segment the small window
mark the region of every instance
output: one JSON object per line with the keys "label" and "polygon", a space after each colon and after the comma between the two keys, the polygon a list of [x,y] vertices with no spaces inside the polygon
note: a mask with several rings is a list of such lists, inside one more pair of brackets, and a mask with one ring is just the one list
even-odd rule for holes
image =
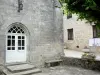
{"label": "small window", "polygon": [[96,38],[97,37],[97,33],[96,26],[92,26],[93,28],[93,38]]}
{"label": "small window", "polygon": [[67,15],[67,19],[72,18],[72,13],[68,12]]}
{"label": "small window", "polygon": [[73,40],[73,28],[71,29],[66,30],[68,31],[68,40]]}

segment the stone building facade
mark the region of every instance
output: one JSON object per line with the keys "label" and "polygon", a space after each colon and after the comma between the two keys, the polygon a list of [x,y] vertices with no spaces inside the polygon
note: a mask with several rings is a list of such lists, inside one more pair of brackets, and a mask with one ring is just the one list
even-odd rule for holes
{"label": "stone building facade", "polygon": [[24,62],[31,63],[35,65],[43,65],[46,60],[49,60],[60,59],[61,55],[62,57],[64,53],[63,52],[63,16],[62,12],[60,8],[60,4],[59,4],[58,0],[0,0],[0,65],[4,65],[14,63],[20,63]]}
{"label": "stone building facade", "polygon": [[[93,37],[93,31],[92,24],[91,26],[88,22],[87,24],[85,20],[80,21],[82,20],[78,20],[77,22],[77,15],[73,14],[72,17],[72,18],[67,19],[67,16],[65,16],[63,17],[64,23],[63,21],[64,29],[64,38],[65,48],[71,49],[74,50],[81,50],[85,48],[86,47],[90,48],[89,47],[89,39],[92,39]],[[68,39],[68,37],[72,37],[72,39]],[[70,34],[70,30],[71,28],[72,32]],[[69,30],[69,35],[68,32],[68,28]]]}

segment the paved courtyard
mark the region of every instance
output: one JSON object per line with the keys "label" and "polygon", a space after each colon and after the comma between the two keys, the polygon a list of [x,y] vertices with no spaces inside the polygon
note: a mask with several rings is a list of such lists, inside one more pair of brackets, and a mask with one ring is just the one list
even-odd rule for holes
{"label": "paved courtyard", "polygon": [[[42,68],[42,73],[36,74],[32,74],[35,75],[100,75],[100,72],[86,69],[81,68],[77,67],[70,66],[64,65],[65,66],[60,66],[48,68]],[[81,57],[83,53],[83,52],[76,51],[72,50],[64,50],[65,56],[66,57],[72,57],[77,58],[81,58]],[[100,53],[99,56],[97,53],[96,56],[96,60],[100,60]]]}
{"label": "paved courtyard", "polygon": [[100,75],[100,72],[89,70],[81,68],[74,67],[70,66],[56,66],[58,67],[45,68],[42,69],[42,73],[34,74],[32,75]]}

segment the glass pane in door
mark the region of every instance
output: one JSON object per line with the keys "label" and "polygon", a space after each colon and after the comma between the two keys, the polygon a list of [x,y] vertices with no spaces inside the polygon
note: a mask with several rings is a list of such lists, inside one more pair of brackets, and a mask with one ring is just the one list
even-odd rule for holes
{"label": "glass pane in door", "polygon": [[18,46],[21,46],[21,40],[18,40]]}
{"label": "glass pane in door", "polygon": [[15,50],[15,36],[9,35],[7,37],[7,50]]}
{"label": "glass pane in door", "polygon": [[18,36],[18,50],[24,50],[25,48],[25,36]]}
{"label": "glass pane in door", "polygon": [[22,42],[22,46],[25,46],[25,43],[23,39]]}

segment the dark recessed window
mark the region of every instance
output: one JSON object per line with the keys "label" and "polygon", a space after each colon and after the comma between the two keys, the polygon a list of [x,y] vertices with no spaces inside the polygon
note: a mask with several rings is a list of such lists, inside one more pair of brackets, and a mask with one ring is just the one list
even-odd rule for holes
{"label": "dark recessed window", "polygon": [[68,33],[68,40],[73,40],[73,28],[71,29],[67,29]]}
{"label": "dark recessed window", "polygon": [[93,38],[97,38],[100,37],[100,28],[97,28],[96,25],[94,25],[92,26],[93,30]]}

